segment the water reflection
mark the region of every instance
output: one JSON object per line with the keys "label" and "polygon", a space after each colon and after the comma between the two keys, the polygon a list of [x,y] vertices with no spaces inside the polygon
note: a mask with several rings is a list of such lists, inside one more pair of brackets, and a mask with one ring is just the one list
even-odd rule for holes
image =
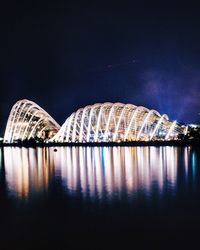
{"label": "water reflection", "polygon": [[9,148],[4,148],[4,161],[6,174],[6,178],[9,190],[10,190],[11,194],[15,194],[19,197],[24,198],[28,197],[28,195],[47,190],[50,177],[53,175],[54,167],[51,161],[51,157],[49,155],[49,151],[44,148],[39,148],[35,149],[31,148],[27,149],[28,148],[11,148],[7,147]]}
{"label": "water reflection", "polygon": [[52,180],[56,178],[64,191],[71,195],[81,194],[84,197],[96,199],[120,199],[125,196],[130,199],[140,194],[148,196],[155,192],[160,195],[167,190],[173,194],[176,192],[178,171],[185,174],[185,179],[188,179],[189,166],[192,165],[192,175],[194,178],[197,164],[197,157],[195,151],[191,152],[191,148],[163,147],[71,147],[59,147],[56,152],[51,148],[16,148],[8,147],[4,149],[4,161],[7,185],[11,194],[26,199],[30,196],[43,193],[47,191]]}
{"label": "water reflection", "polygon": [[162,148],[148,147],[127,147],[97,148],[62,148],[56,155],[54,163],[56,169],[60,169],[60,174],[65,184],[66,188],[72,192],[76,192],[79,186],[81,188],[82,194],[86,196],[103,198],[101,197],[106,196],[107,198],[120,197],[122,193],[131,196],[143,191],[148,196],[154,187],[161,193],[166,181],[174,190],[177,177],[178,155],[177,148],[169,147]]}

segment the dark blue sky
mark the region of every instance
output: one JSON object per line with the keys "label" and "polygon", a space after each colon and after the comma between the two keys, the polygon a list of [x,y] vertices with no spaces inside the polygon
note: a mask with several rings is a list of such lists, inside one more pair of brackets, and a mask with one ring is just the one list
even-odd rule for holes
{"label": "dark blue sky", "polygon": [[1,27],[0,48],[0,111],[1,133],[4,129],[7,117],[12,106],[18,99],[25,98],[35,101],[55,118],[61,125],[67,116],[78,108],[92,103],[105,101],[131,103],[155,109],[162,113],[167,113],[171,119],[177,119],[181,122],[199,122],[200,104],[200,8],[196,6],[185,6],[175,2],[171,5],[147,4],[144,0],[140,5],[132,3],[135,1],[115,3],[119,1],[108,1],[104,5],[103,1],[84,1],[80,3],[73,1],[8,1],[0,6],[0,23]]}

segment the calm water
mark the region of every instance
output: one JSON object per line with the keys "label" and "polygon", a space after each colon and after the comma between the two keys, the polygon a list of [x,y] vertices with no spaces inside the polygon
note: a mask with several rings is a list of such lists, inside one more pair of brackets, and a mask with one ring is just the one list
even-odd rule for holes
{"label": "calm water", "polygon": [[0,249],[48,249],[52,246],[56,249],[113,249],[119,246],[123,249],[131,248],[140,249],[154,249],[158,247],[163,250],[166,246],[172,250],[176,246],[192,247],[198,241],[200,230],[200,148],[184,147],[87,147],[27,148],[8,147],[0,152],[0,244]]}

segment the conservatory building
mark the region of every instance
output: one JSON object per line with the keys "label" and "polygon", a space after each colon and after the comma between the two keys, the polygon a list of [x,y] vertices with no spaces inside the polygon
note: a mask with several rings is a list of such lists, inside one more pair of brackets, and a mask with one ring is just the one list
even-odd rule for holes
{"label": "conservatory building", "polygon": [[4,143],[10,143],[33,139],[45,142],[69,142],[67,143],[74,142],[112,142],[131,141],[176,140],[183,134],[187,134],[187,126],[182,126],[175,121],[171,121],[166,114],[162,115],[157,111],[140,106],[136,106],[132,104],[114,103],[107,102],[105,103],[98,103],[81,108],[69,116],[61,127],[59,125],[48,113],[35,103],[25,99],[17,102],[12,109],[9,116],[4,137]]}
{"label": "conservatory building", "polygon": [[12,108],[8,119],[4,136],[4,143],[13,143],[33,139],[45,142],[46,141],[54,136],[58,132],[60,127],[56,121],[44,110],[40,106],[33,102],[25,99],[24,99],[17,102]]}

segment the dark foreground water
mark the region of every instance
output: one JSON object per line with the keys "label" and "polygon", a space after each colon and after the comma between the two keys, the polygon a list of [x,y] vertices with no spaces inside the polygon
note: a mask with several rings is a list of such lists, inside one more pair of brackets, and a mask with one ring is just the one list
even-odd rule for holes
{"label": "dark foreground water", "polygon": [[200,238],[200,148],[184,147],[98,147],[91,148],[75,147],[42,148],[8,148],[1,149],[0,158],[1,162],[0,169],[0,249],[115,249],[119,248],[124,249],[198,249]]}

